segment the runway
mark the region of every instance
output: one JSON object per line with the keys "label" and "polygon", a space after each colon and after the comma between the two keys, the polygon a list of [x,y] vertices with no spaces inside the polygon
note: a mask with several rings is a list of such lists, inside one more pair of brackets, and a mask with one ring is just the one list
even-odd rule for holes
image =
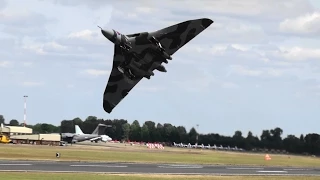
{"label": "runway", "polygon": [[139,174],[150,173],[173,174],[187,174],[220,175],[283,175],[306,176],[304,175],[313,176],[320,176],[320,169],[304,168],[297,168],[275,167],[261,167],[239,166],[214,166],[206,165],[166,164],[147,164],[125,163],[103,163],[81,162],[73,162],[51,161],[0,161],[0,171],[30,171],[53,172],[83,172],[106,173],[130,173]]}

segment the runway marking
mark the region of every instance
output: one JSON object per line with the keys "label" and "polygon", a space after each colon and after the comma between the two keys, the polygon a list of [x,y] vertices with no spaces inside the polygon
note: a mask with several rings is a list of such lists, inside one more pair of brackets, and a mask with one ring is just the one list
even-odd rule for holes
{"label": "runway marking", "polygon": [[29,166],[33,164],[31,164],[0,164],[0,166]]}
{"label": "runway marking", "polygon": [[178,165],[172,164],[174,165],[167,165],[165,166],[179,167],[201,167],[203,166],[195,165]]}
{"label": "runway marking", "polygon": [[309,171],[311,169],[301,169],[295,168],[297,169],[284,169],[282,170],[289,171]]}
{"label": "runway marking", "polygon": [[251,167],[253,168],[247,167],[248,168],[244,167],[235,168],[237,167],[233,168],[227,168],[225,169],[234,170],[254,170],[265,169],[263,168],[257,168]]}
{"label": "runway marking", "polygon": [[71,165],[69,166],[76,167],[104,167],[117,168],[120,167],[118,168],[123,167],[128,167],[128,166],[114,165]]}
{"label": "runway marking", "polygon": [[257,171],[255,172],[266,173],[287,173],[287,171]]}
{"label": "runway marking", "polygon": [[192,166],[188,165],[190,166],[184,165],[171,165],[167,166],[157,166],[160,168],[178,168],[176,169],[181,168],[179,169],[183,168],[186,169],[190,169],[203,168],[203,166]]}

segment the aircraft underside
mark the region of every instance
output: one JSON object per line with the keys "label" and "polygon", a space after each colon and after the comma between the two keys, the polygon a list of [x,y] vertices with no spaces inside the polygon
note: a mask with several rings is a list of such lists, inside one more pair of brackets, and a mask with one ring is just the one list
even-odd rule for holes
{"label": "aircraft underside", "polygon": [[[124,74],[125,76],[131,80],[138,79],[142,77],[144,77],[148,79],[152,76],[154,76],[153,70],[156,69],[161,72],[166,72],[165,66],[161,65],[162,61],[163,62],[167,64],[168,60],[172,60],[172,58],[164,49],[161,44],[157,39],[152,36],[152,37],[148,39],[153,45],[148,50],[147,54],[144,54],[144,58],[143,58],[136,52],[131,50],[132,48],[133,47],[128,48],[128,46],[120,46],[123,52],[127,54],[131,58],[125,61],[121,64],[118,66],[118,70]],[[156,57],[160,57],[159,59],[160,61],[155,62],[151,60]],[[140,63],[142,62],[140,61],[148,61],[149,59],[149,62]]]}

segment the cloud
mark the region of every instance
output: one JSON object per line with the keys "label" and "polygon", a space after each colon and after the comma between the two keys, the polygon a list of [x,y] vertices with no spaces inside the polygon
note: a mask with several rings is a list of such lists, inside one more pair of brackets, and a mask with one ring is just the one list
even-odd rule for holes
{"label": "cloud", "polygon": [[231,82],[223,82],[222,85],[223,88],[232,89],[240,87],[236,84]]}
{"label": "cloud", "polygon": [[66,46],[65,46],[53,41],[54,42],[38,43],[27,43],[22,47],[25,49],[42,55],[50,53],[60,53],[65,51],[69,48]]}
{"label": "cloud", "polygon": [[292,48],[284,47],[279,47],[280,51],[277,52],[277,55],[282,57],[290,61],[305,61],[316,60],[318,61],[320,57],[320,49],[316,49],[299,47],[290,47]]}
{"label": "cloud", "polygon": [[228,76],[234,73],[237,74],[245,76],[258,77],[264,76],[265,77],[278,77],[284,75],[284,74],[293,70],[295,69],[285,69],[262,67],[264,68],[251,68],[240,65],[230,65],[230,70],[227,76]]}
{"label": "cloud", "polygon": [[68,37],[69,38],[74,38],[86,40],[92,40],[94,38],[94,34],[96,36],[97,33],[94,33],[93,31],[86,29],[87,30],[83,30],[79,32],[74,32],[69,34]]}
{"label": "cloud", "polygon": [[246,67],[239,65],[231,65],[230,68],[231,68],[231,72],[229,73],[236,73],[241,75],[250,76],[259,76],[263,74],[263,71],[259,70],[252,70]]}
{"label": "cloud", "polygon": [[[93,1],[81,0],[73,1],[75,0],[47,0],[53,2],[55,4],[60,4],[64,6],[71,6],[80,5],[84,5],[88,6],[88,7],[93,9],[102,8],[110,3],[110,2],[103,0],[97,0]],[[40,0],[38,1],[42,1],[44,0]]]}
{"label": "cloud", "polygon": [[45,84],[43,82],[29,81],[25,81],[21,84],[24,86],[30,87],[41,86]]}
{"label": "cloud", "polygon": [[285,32],[298,34],[305,35],[309,35],[314,34],[319,35],[320,33],[320,12],[314,12],[312,13],[308,13],[304,15],[294,18],[290,18],[286,19],[280,23],[279,27],[280,31]]}
{"label": "cloud", "polygon": [[283,66],[277,67],[272,65],[259,67],[251,67],[240,65],[230,65],[228,69],[229,69],[226,77],[237,75],[253,77],[260,79],[272,78],[273,81],[277,81],[298,80],[304,80],[306,81],[311,79],[320,80],[320,72],[319,68],[308,64],[298,64],[300,65],[290,66]]}
{"label": "cloud", "polygon": [[67,84],[66,87],[69,88],[74,88],[76,86],[73,84]]}
{"label": "cloud", "polygon": [[137,90],[145,92],[157,92],[165,90],[167,88],[162,87],[150,86],[148,87],[144,86],[140,86],[135,88],[137,89]]}
{"label": "cloud", "polygon": [[7,5],[7,1],[5,0],[0,0],[0,10],[4,9]]}
{"label": "cloud", "polygon": [[25,36],[35,36],[39,37],[48,35],[48,33],[46,29],[46,25],[52,23],[56,22],[56,20],[49,18],[42,14],[31,12],[25,12],[13,13],[9,10],[5,10],[0,13],[0,23],[3,25],[2,32],[5,33],[16,36],[21,38]]}
{"label": "cloud", "polygon": [[178,77],[174,78],[172,78],[171,82],[174,86],[189,92],[204,92],[209,91],[212,86],[218,82],[217,78],[212,74],[211,74],[209,69],[207,67],[197,68],[193,66],[195,65],[193,64],[185,64],[192,67],[193,67],[189,72],[193,72],[192,73],[188,73],[187,69],[182,67],[182,69],[185,71],[177,74]]}
{"label": "cloud", "polygon": [[181,1],[177,0],[174,0],[167,3],[163,3],[166,9],[170,9],[178,14],[179,13],[195,15],[208,15],[217,16],[222,15],[240,19],[248,19],[252,21],[263,20],[278,20],[287,17],[292,17],[302,13],[304,13],[314,9],[308,1],[302,0],[286,0],[282,1],[272,0],[265,1],[245,0],[241,1],[235,0],[230,0],[226,1],[222,0],[215,0],[217,1],[207,0],[201,1],[201,3],[191,0],[186,0],[183,2],[183,6],[181,6]]}
{"label": "cloud", "polygon": [[84,72],[88,74],[88,75],[95,76],[95,77],[105,75],[110,74],[110,71],[105,70],[93,69],[86,69]]}
{"label": "cloud", "polygon": [[9,61],[0,61],[0,67],[5,68],[9,67],[11,64]]}

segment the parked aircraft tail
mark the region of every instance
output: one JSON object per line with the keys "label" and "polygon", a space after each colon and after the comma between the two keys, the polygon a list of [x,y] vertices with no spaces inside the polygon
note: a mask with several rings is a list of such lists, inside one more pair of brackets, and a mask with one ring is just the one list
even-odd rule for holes
{"label": "parked aircraft tail", "polygon": [[[93,130],[92,135],[103,135],[105,134],[105,130],[107,127],[107,125],[103,124],[98,124],[98,125],[94,131]],[[75,133],[78,134],[84,134],[80,127],[77,125],[75,125]]]}
{"label": "parked aircraft tail", "polygon": [[75,133],[79,135],[80,134],[84,134],[81,129],[78,125],[75,125]]}
{"label": "parked aircraft tail", "polygon": [[92,134],[97,135],[105,135],[105,130],[107,127],[107,125],[103,124],[98,124],[98,125],[94,131],[93,130]]}

